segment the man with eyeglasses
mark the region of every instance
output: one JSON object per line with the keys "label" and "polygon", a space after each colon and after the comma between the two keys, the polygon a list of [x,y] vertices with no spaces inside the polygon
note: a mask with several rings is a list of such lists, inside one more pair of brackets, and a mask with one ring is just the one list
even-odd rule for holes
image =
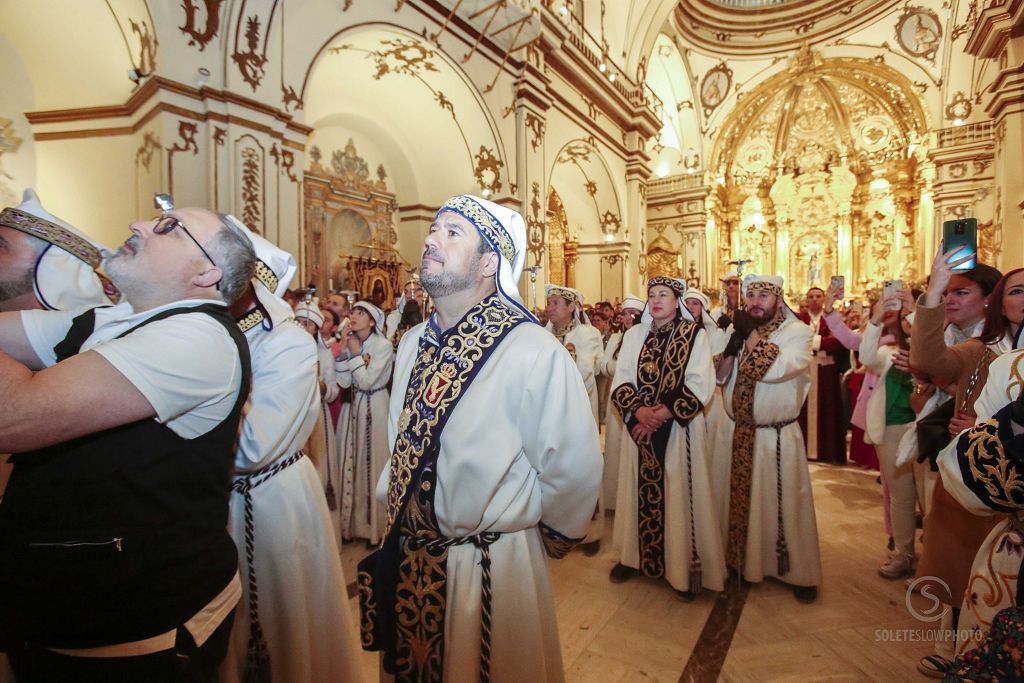
{"label": "man with eyeglasses", "polygon": [[[179,209],[130,224],[131,237],[103,262],[107,274],[125,297],[117,306],[59,311],[28,311],[0,314],[0,393],[7,403],[0,413],[0,451],[13,452],[14,471],[0,506],[0,643],[8,647],[19,680],[208,680],[224,655],[240,587],[236,551],[227,530],[228,486],[241,413],[251,383],[248,347],[227,307],[245,292],[256,267],[252,244],[240,230],[216,214],[202,209]],[[46,229],[45,218],[20,216],[5,209],[0,222],[21,220]]]}

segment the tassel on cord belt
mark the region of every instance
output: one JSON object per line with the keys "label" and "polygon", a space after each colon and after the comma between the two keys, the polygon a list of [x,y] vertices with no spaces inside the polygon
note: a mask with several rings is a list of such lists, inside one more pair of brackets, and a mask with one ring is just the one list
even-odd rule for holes
{"label": "tassel on cord belt", "polygon": [[498,532],[484,532],[473,536],[460,538],[453,538],[441,537],[429,540],[415,539],[409,538],[410,546],[428,546],[439,549],[471,543],[480,549],[482,557],[480,563],[482,571],[481,594],[481,604],[480,679],[481,683],[488,683],[490,679],[492,596],[489,547],[502,535]]}
{"label": "tassel on cord belt", "polygon": [[777,523],[778,531],[776,547],[778,576],[782,576],[788,573],[790,569],[790,559],[784,531],[782,502],[783,498],[783,489],[781,465],[782,450],[781,445],[781,432],[783,428],[796,422],[798,418],[767,424],[753,424],[756,429],[774,429],[776,433],[776,447],[775,451],[776,459],[777,491]]}
{"label": "tassel on cord belt", "polygon": [[270,658],[259,620],[258,597],[258,587],[254,561],[255,547],[255,530],[252,493],[253,490],[285,469],[305,457],[305,453],[301,449],[287,458],[278,461],[258,471],[234,477],[230,490],[243,496],[244,504],[244,518],[245,552],[247,565],[248,601],[250,632],[247,650],[247,660],[244,680],[248,683],[257,683],[271,680]]}
{"label": "tassel on cord belt", "polygon": [[321,411],[324,422],[324,458],[326,462],[327,475],[328,479],[325,489],[325,495],[330,512],[336,510],[338,505],[332,476],[331,465],[332,456],[330,446],[330,437],[328,431],[331,424],[329,413],[326,404],[321,399]]}

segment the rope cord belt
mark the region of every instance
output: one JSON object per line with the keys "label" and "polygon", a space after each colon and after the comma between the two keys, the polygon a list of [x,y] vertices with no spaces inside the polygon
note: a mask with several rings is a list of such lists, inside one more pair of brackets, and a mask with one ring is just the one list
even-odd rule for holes
{"label": "rope cord belt", "polygon": [[788,573],[790,569],[790,559],[784,531],[782,502],[783,496],[783,489],[781,467],[781,432],[783,428],[797,422],[798,418],[767,424],[754,424],[755,429],[773,429],[776,433],[776,464],[777,486],[777,525],[778,529],[777,548],[778,575],[782,576]]}
{"label": "rope cord belt", "polygon": [[689,505],[690,539],[691,558],[689,572],[689,592],[699,593],[702,587],[702,564],[697,550],[695,526],[693,492],[691,445],[689,423],[685,428],[687,475]]}
{"label": "rope cord belt", "polygon": [[250,626],[245,677],[245,681],[270,680],[270,658],[259,620],[258,595],[258,586],[254,561],[255,547],[255,530],[252,491],[287,468],[305,457],[304,451],[300,450],[285,458],[255,472],[234,477],[230,490],[243,496],[244,502],[244,518],[245,552],[247,565],[248,603]]}
{"label": "rope cord belt", "polygon": [[491,633],[492,613],[491,562],[489,548],[502,534],[498,532],[483,532],[473,536],[459,538],[439,537],[431,539],[409,539],[409,544],[411,548],[426,546],[437,549],[443,549],[471,543],[480,549],[482,557],[480,563],[482,572],[481,591],[481,604],[480,679],[481,683],[488,683],[490,679]]}
{"label": "rope cord belt", "polygon": [[[365,505],[366,521],[367,525],[372,526],[372,513],[374,500],[373,491],[374,482],[372,475],[373,468],[372,457],[372,428],[373,422],[370,401],[371,396],[386,389],[387,385],[372,389],[363,389],[353,386],[354,393],[365,399],[365,454],[364,452],[366,478]],[[349,431],[353,439],[353,445],[356,431],[354,427],[358,409],[356,402],[354,400],[350,414],[351,425]]]}

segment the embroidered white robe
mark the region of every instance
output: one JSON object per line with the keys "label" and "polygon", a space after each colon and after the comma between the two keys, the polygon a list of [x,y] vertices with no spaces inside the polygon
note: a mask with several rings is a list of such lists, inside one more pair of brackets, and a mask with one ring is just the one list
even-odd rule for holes
{"label": "embroidered white robe", "polygon": [[[726,571],[723,548],[709,479],[706,422],[703,412],[697,414],[685,428],[673,420],[664,460],[664,577],[675,590],[685,591],[690,589],[691,536],[691,508],[697,548],[701,564],[703,587],[718,591],[724,588]],[[614,544],[620,550],[619,563],[639,569],[638,487],[639,450],[625,428],[622,434],[614,532]],[[716,384],[708,333],[703,330],[697,333],[686,368],[684,384],[703,405],[714,395]],[[651,324],[642,321],[625,333],[613,381],[613,390],[624,383],[637,387],[638,360]],[[689,454],[687,450],[687,430],[689,434]]]}
{"label": "embroidered white robe", "polygon": [[387,427],[389,396],[387,388],[394,362],[394,352],[391,343],[382,335],[374,333],[366,339],[358,356],[340,359],[336,366],[339,385],[343,388],[351,388],[351,401],[343,404],[340,410],[337,431],[341,478],[340,501],[341,534],[343,539],[362,538],[377,546],[382,537],[385,523],[384,507],[375,499],[376,483],[385,467],[390,454]]}
{"label": "embroidered white robe", "polygon": [[[774,577],[789,584],[800,586],[818,586],[821,582],[820,552],[811,484],[802,433],[796,421],[809,390],[808,368],[811,357],[812,333],[808,325],[789,317],[766,341],[779,347],[779,354],[754,389],[753,414],[757,426],[795,420],[781,429],[781,466],[783,527],[790,557],[790,571],[779,577],[776,548],[778,528],[776,429],[760,426],[756,431],[753,459],[748,533],[745,546],[743,573],[746,580],[758,583],[766,577]],[[736,360],[723,390],[724,408],[731,419],[725,422],[717,437],[716,448],[732,452],[734,430],[733,395],[740,360]],[[728,511],[722,524],[728,529]],[[747,352],[745,348],[740,353],[741,360]]]}
{"label": "embroidered white robe", "polygon": [[[434,508],[440,529],[447,537],[466,537],[489,531],[503,534],[490,548],[492,585],[491,681],[562,681],[564,676],[546,554],[538,526],[540,522],[571,539],[584,537],[600,489],[601,463],[598,434],[582,379],[567,351],[543,328],[528,322],[508,333],[461,398],[441,435]],[[444,666],[447,681],[479,681],[481,593],[481,551],[471,543],[450,547],[447,559],[447,599]],[[389,424],[389,445],[393,446],[410,376],[425,323],[406,333],[397,352]],[[376,486],[378,499],[386,502],[391,461]]]}

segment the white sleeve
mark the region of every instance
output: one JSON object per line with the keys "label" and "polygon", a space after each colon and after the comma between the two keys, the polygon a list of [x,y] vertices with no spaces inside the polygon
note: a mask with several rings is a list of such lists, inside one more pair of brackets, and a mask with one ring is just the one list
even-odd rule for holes
{"label": "white sleeve", "polygon": [[794,324],[792,332],[787,334],[780,340],[779,353],[775,360],[760,381],[767,383],[779,383],[787,381],[800,374],[807,372],[811,359],[812,330],[805,324]]}
{"label": "white sleeve", "polygon": [[576,539],[584,537],[597,501],[603,466],[599,438],[586,388],[566,349],[546,344],[534,361],[520,404],[520,423],[537,426],[531,432],[523,434],[525,455],[537,473],[542,495],[542,523],[565,537]]}
{"label": "white sleeve", "polygon": [[253,354],[253,386],[246,408],[240,436],[236,465],[239,470],[255,470],[268,465],[291,450],[300,448],[312,431],[321,405],[317,379],[317,349],[315,343],[305,331],[292,324],[263,333],[271,336]]}
{"label": "white sleeve", "polygon": [[146,325],[123,337],[102,343],[92,349],[103,357],[143,394],[157,414],[157,419],[185,438],[194,438],[206,433],[219,424],[229,415],[237,398],[241,380],[241,364],[235,343],[221,324],[205,313],[178,314]]}
{"label": "white sleeve", "polygon": [[88,309],[82,309],[75,311],[28,310],[20,312],[21,322],[27,338],[34,351],[44,366],[49,367],[57,363],[54,347],[65,338],[75,317]]}
{"label": "white sleeve", "polygon": [[367,348],[364,344],[364,354],[369,355],[369,363],[365,361],[363,355],[353,357],[347,363],[347,369],[351,373],[352,383],[359,389],[366,391],[370,390],[386,383],[391,373],[395,355],[391,344],[377,334],[379,340]]}

